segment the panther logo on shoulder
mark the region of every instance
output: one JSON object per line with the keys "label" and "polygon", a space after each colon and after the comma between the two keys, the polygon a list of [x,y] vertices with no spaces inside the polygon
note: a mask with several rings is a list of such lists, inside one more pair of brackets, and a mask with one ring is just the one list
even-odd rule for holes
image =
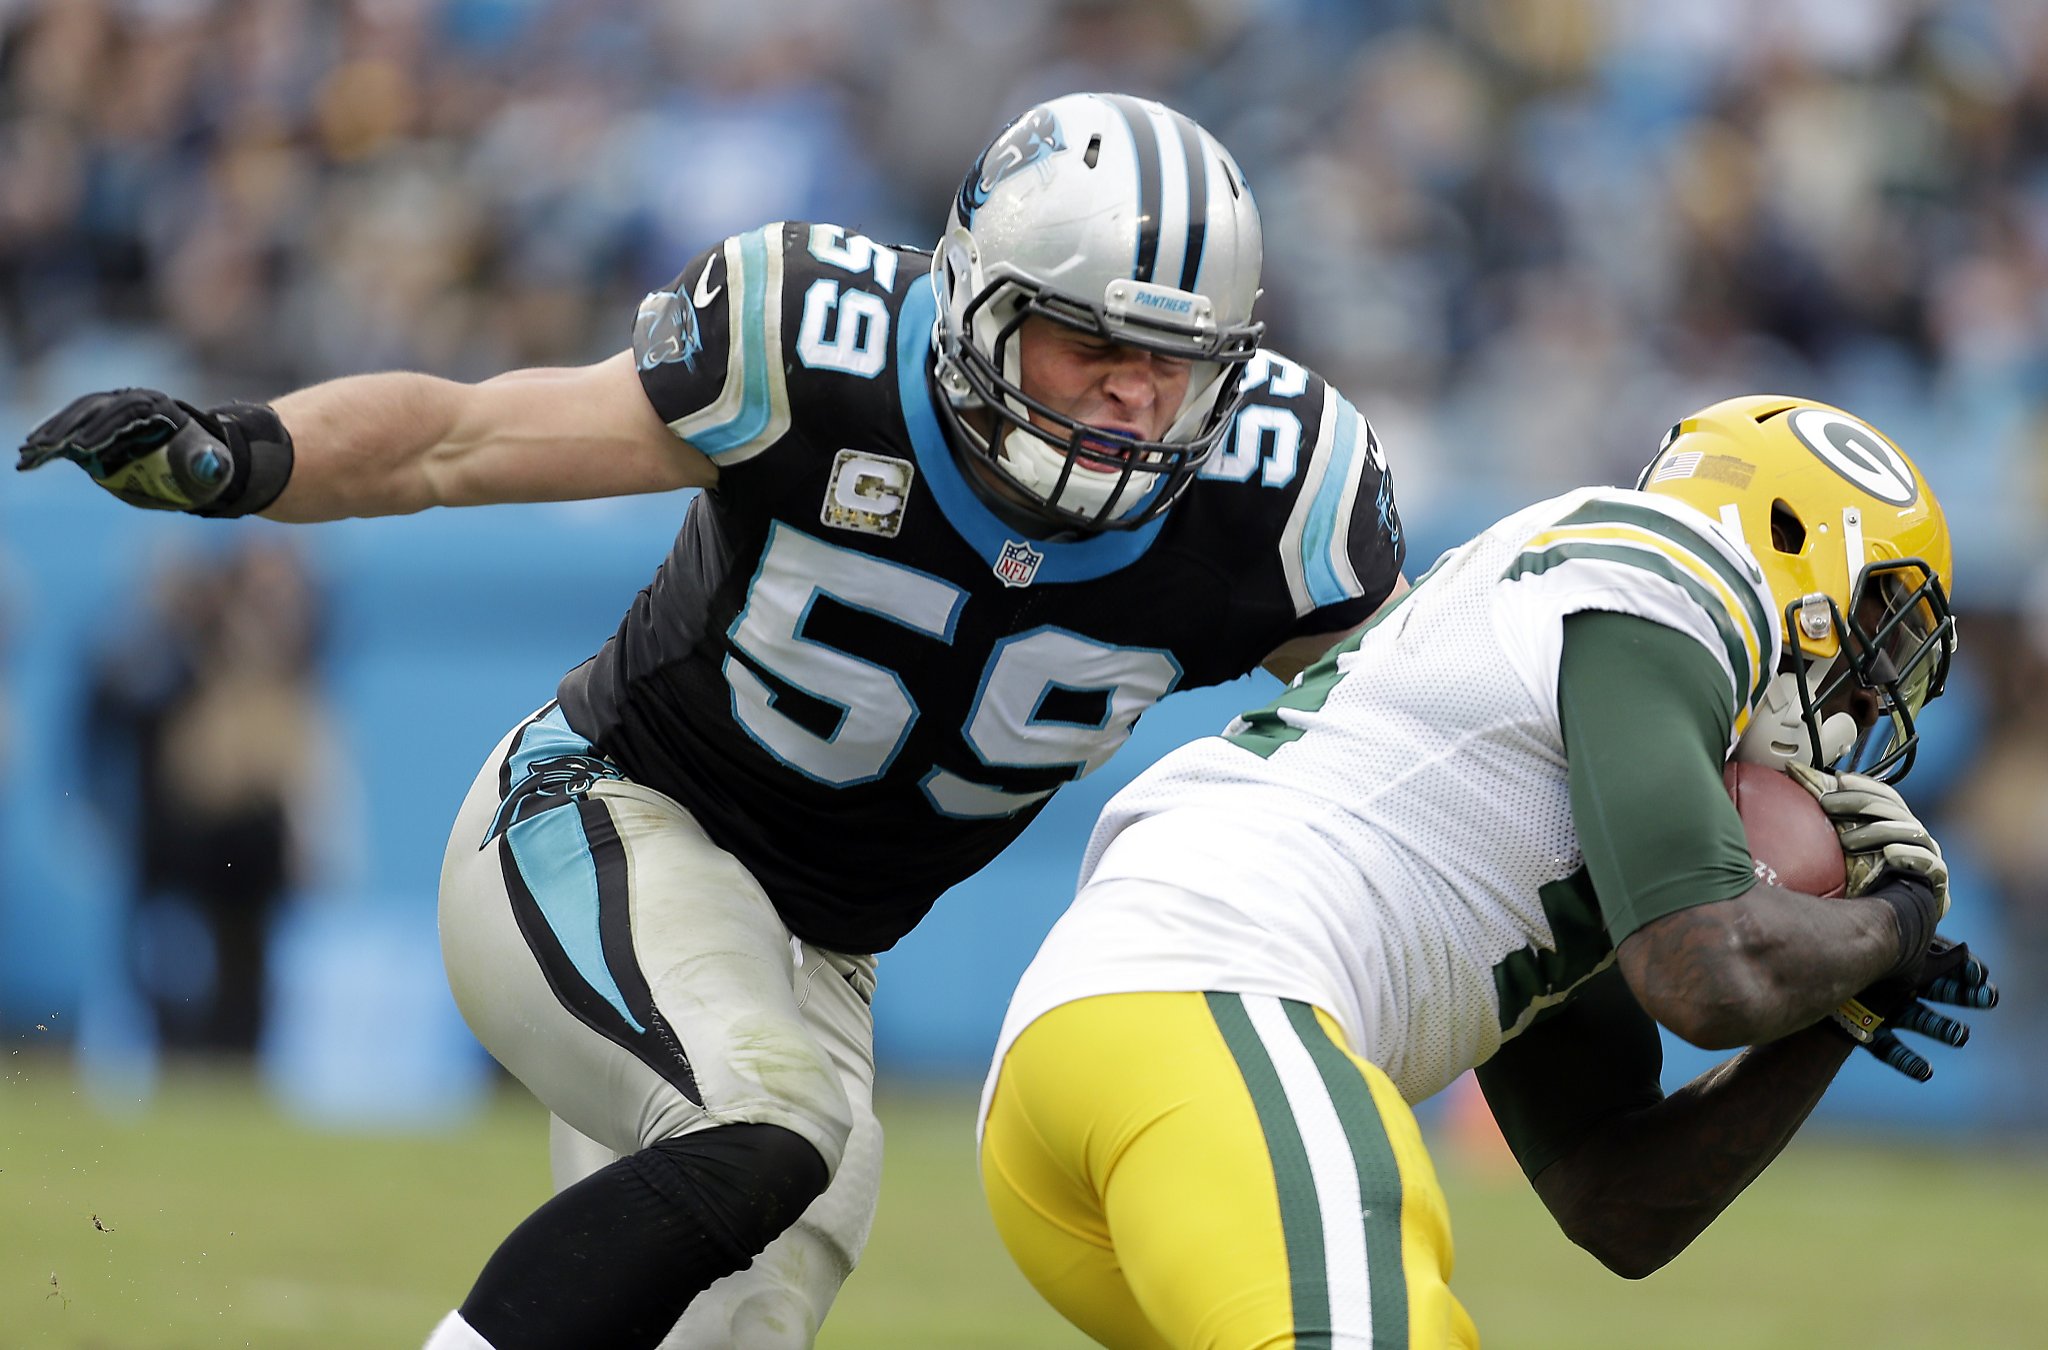
{"label": "panther logo on shoulder", "polygon": [[1058,119],[1048,106],[1040,105],[1020,116],[987,148],[970,169],[959,191],[960,214],[963,221],[970,221],[975,211],[986,204],[993,189],[1001,182],[1033,164],[1067,148]]}
{"label": "panther logo on shoulder", "polygon": [[649,371],[664,363],[681,362],[688,368],[694,368],[694,359],[703,347],[696,309],[680,288],[651,292],[641,301],[635,324],[634,348],[639,369]]}

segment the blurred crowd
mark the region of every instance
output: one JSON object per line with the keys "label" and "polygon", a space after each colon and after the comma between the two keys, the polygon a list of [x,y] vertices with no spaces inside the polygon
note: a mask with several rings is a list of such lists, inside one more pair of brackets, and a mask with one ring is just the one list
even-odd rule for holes
{"label": "blurred crowd", "polygon": [[586,362],[626,346],[637,299],[722,235],[772,219],[831,219],[888,239],[930,243],[965,164],[1003,119],[1039,96],[1110,87],[1167,99],[1212,127],[1245,165],[1268,227],[1265,317],[1279,346],[1329,375],[1380,424],[1413,522],[1446,544],[1502,509],[1573,483],[1626,479],[1677,412],[1753,388],[1819,395],[1871,417],[1919,457],[1956,519],[1965,643],[1986,635],[1965,718],[2006,784],[1967,824],[2048,945],[2042,850],[2048,816],[2048,593],[2036,580],[2048,529],[2048,6],[2029,0],[1045,0],[0,0],[0,402],[18,425],[107,375],[211,397],[258,396],[357,369],[407,366],[472,379],[518,364]]}
{"label": "blurred crowd", "polygon": [[[2032,0],[1729,0],[1709,6],[1562,0],[752,0],[11,0],[0,4],[0,364],[32,404],[65,394],[82,353],[129,352],[210,385],[264,392],[363,367],[412,366],[458,376],[595,357],[624,345],[635,300],[722,234],[775,218],[833,218],[884,238],[930,241],[965,162],[1005,115],[1041,94],[1110,86],[1163,97],[1210,124],[1248,167],[1270,228],[1266,316],[1285,345],[1373,404],[1428,485],[1484,476],[1508,493],[1621,474],[1645,456],[1642,427],[1730,389],[1767,386],[1831,393],[1881,422],[1895,405],[1924,457],[2011,461],[2038,441],[2048,243],[2048,11]],[[1971,491],[1997,466],[1971,465]],[[2027,509],[2044,504],[2030,470]]]}

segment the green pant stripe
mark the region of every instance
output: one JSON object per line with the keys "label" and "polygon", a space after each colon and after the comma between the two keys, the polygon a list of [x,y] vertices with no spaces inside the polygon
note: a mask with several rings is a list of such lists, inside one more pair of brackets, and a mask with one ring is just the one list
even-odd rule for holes
{"label": "green pant stripe", "polygon": [[1341,1121],[1353,1155],[1362,1204],[1372,1316],[1372,1344],[1377,1347],[1405,1347],[1409,1342],[1409,1318],[1401,1224],[1403,1185],[1396,1156],[1369,1087],[1355,1063],[1329,1038],[1310,1005],[1290,1000],[1282,1002],[1288,1018],[1317,1067]]}
{"label": "green pant stripe", "polygon": [[1211,992],[1205,995],[1211,1014],[1237,1064],[1254,1103],[1274,1173],[1290,1279],[1296,1350],[1331,1350],[1326,1261],[1319,1204],[1307,1152],[1279,1076],[1238,995]]}

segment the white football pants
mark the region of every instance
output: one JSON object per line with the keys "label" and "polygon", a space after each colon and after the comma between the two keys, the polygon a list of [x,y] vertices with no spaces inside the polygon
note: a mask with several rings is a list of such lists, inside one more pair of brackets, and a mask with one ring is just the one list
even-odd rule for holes
{"label": "white football pants", "polygon": [[486,762],[458,816],[443,864],[440,916],[444,961],[457,1005],[479,1041],[552,1112],[552,1166],[558,1188],[655,1141],[726,1123],[771,1123],[790,1129],[816,1145],[834,1179],[797,1222],[746,1269],[716,1283],[695,1301],[664,1346],[767,1350],[807,1346],[866,1243],[879,1193],[882,1134],[872,1107],[874,958],[826,951],[792,937],[752,875],[671,798],[625,779],[568,728],[552,705],[511,732]]}

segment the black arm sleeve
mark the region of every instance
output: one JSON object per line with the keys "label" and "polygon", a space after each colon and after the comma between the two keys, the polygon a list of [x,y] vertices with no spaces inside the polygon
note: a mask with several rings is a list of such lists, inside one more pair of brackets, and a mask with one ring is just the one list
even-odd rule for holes
{"label": "black arm sleeve", "polygon": [[1611,966],[1583,984],[1570,1001],[1506,1044],[1476,1072],[1490,1109],[1525,1175],[1533,1177],[1571,1148],[1588,1124],[1656,1104],[1661,1098],[1662,1045],[1655,1022],[1638,1005],[1617,967]]}
{"label": "black arm sleeve", "polygon": [[1723,783],[1722,771],[1734,713],[1728,678],[1707,650],[1687,635],[1651,620],[1613,612],[1585,612],[1566,618],[1559,678],[1559,699],[1574,823],[1610,938],[1617,944],[1651,919],[1688,907],[1741,896],[1755,883],[1742,824]]}

